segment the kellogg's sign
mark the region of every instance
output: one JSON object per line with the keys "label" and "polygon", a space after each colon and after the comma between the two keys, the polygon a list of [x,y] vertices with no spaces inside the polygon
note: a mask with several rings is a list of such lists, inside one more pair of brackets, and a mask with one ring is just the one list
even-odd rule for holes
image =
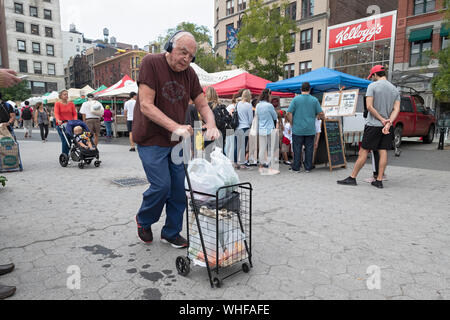
{"label": "kellogg's sign", "polygon": [[329,27],[329,49],[332,49],[347,46],[360,44],[380,40],[392,38],[394,19],[395,15],[390,15],[382,17],[378,16],[362,20],[357,20],[360,22],[344,25],[340,25],[336,27]]}

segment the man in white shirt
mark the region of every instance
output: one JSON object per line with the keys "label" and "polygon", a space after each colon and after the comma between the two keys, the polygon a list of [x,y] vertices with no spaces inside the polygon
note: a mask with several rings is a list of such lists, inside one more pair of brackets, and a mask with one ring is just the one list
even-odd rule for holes
{"label": "man in white shirt", "polygon": [[81,115],[82,113],[83,120],[87,125],[90,131],[94,136],[94,140],[95,146],[98,146],[98,142],[100,133],[101,119],[104,113],[104,109],[100,102],[94,100],[94,96],[92,94],[88,94],[88,101],[82,104],[80,111]]}
{"label": "man in white shirt", "polygon": [[130,95],[130,100],[127,101],[124,106],[124,114],[127,119],[127,127],[129,134],[129,138],[131,147],[130,152],[134,152],[136,151],[135,146],[133,139],[132,132],[133,118],[134,110],[137,98],[137,94],[135,92],[131,92]]}

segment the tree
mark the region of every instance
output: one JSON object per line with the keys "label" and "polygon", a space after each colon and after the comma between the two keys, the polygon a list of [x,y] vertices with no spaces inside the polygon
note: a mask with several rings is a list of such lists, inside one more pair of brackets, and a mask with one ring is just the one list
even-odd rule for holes
{"label": "tree", "polygon": [[210,73],[226,70],[227,66],[225,60],[221,57],[216,57],[212,49],[212,40],[210,30],[205,26],[199,26],[193,23],[187,22],[183,22],[178,24],[176,28],[172,28],[168,30],[166,36],[160,36],[157,41],[160,45],[161,48],[163,48],[165,43],[178,31],[182,30],[192,33],[198,45],[198,49],[196,55],[196,64],[206,71]]}
{"label": "tree", "polygon": [[243,16],[241,23],[241,28],[238,34],[238,44],[233,51],[235,57],[234,64],[257,75],[272,81],[278,81],[279,77],[283,75],[283,66],[288,60],[287,55],[291,50],[293,43],[292,34],[296,34],[300,31],[294,20],[293,21],[288,13],[288,2],[284,1],[280,7],[266,5],[260,0],[250,0],[248,12]]}
{"label": "tree", "polygon": [[[438,101],[450,101],[450,46],[432,55],[439,60],[440,67],[437,75],[433,78],[432,83],[432,87],[433,93],[435,97]],[[444,14],[444,23],[447,28],[450,28],[450,0],[443,0],[443,7],[446,8]]]}
{"label": "tree", "polygon": [[7,100],[16,101],[23,101],[27,99],[31,96],[31,91],[29,88],[28,81],[24,80],[15,86],[10,88],[4,88],[0,89],[4,101],[9,101]]}

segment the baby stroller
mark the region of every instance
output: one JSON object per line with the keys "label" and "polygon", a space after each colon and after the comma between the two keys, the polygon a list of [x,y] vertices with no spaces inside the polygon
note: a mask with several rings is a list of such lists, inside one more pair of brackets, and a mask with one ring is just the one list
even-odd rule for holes
{"label": "baby stroller", "polygon": [[79,120],[72,120],[74,121],[69,121],[60,127],[68,145],[70,150],[69,153],[70,157],[64,153],[60,155],[59,163],[63,167],[67,167],[70,159],[75,162],[77,162],[80,169],[84,169],[85,165],[90,165],[95,158],[94,167],[100,167],[101,163],[99,160],[99,152],[97,148],[94,144],[92,137],[90,137],[92,144],[95,148],[95,150],[87,150],[83,148],[75,141],[75,137],[73,132],[75,127],[80,126],[84,129],[85,132],[90,132],[90,131],[86,124]]}

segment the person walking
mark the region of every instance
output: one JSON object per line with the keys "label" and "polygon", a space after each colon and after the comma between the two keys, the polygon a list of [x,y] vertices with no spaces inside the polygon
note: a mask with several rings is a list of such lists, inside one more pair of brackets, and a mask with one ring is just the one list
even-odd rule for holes
{"label": "person walking", "polygon": [[96,147],[98,147],[101,125],[101,119],[104,113],[104,109],[101,103],[95,100],[93,94],[87,94],[88,101],[84,102],[80,110],[83,118],[83,122],[85,122],[88,127],[90,132],[94,135],[94,143]]}
{"label": "person walking", "polygon": [[56,102],[54,108],[55,120],[56,128],[62,143],[62,153],[67,155],[69,155],[70,147],[67,143],[60,126],[65,123],[72,120],[77,120],[77,114],[75,106],[73,103],[68,101],[68,90],[62,90],[59,95],[60,101]]}
{"label": "person walking", "polygon": [[195,58],[197,44],[193,35],[182,30],[171,37],[165,47],[166,53],[147,55],[142,61],[138,81],[139,93],[134,114],[132,130],[138,153],[151,188],[144,192],[141,207],[136,216],[138,236],[145,243],[153,242],[152,225],[159,221],[164,207],[166,208],[166,221],[161,233],[161,241],[169,244],[176,248],[186,248],[188,244],[187,240],[181,235],[184,213],[186,209],[185,176],[184,164],[173,158],[172,153],[179,142],[179,136],[188,140],[193,133],[193,127],[184,124],[189,101],[191,98],[205,123],[207,141],[220,138],[220,133],[216,127],[214,115],[207,103],[197,75],[190,65]]}
{"label": "person walking", "polygon": [[[268,101],[271,101],[271,92],[269,89],[265,89],[261,94],[258,104],[256,108],[256,113],[258,117],[259,123],[259,151],[260,169],[260,173],[269,174],[277,174],[281,173],[277,170],[270,169],[271,170],[263,170],[270,168],[271,163],[275,160],[274,157],[279,155],[274,155],[272,148],[272,133],[276,128],[275,123],[277,123],[278,116],[273,105]],[[277,138],[275,143],[279,143]]]}
{"label": "person walking", "polygon": [[391,83],[387,79],[385,68],[381,64],[372,68],[369,78],[375,81],[368,87],[366,95],[367,107],[369,112],[366,121],[366,125],[363,138],[362,147],[360,151],[358,159],[350,176],[344,180],[336,182],[341,185],[357,186],[356,179],[360,171],[364,166],[367,160],[368,154],[371,150],[378,150],[379,154],[378,174],[377,179],[370,184],[379,189],[383,189],[383,178],[388,162],[388,151],[392,148],[394,137],[394,129],[392,125],[396,120],[400,112],[400,105],[401,97],[397,88]]}
{"label": "person walking", "polygon": [[21,121],[23,122],[23,126],[25,129],[25,133],[24,138],[32,138],[32,132],[34,123],[33,118],[33,109],[30,105],[30,101],[25,101],[25,106],[22,108],[21,113]]}
{"label": "person walking", "polygon": [[124,113],[125,117],[127,120],[127,129],[128,129],[130,145],[131,147],[129,151],[132,152],[136,152],[135,143],[133,139],[133,125],[134,111],[137,99],[137,95],[135,92],[131,92],[129,97],[131,98],[125,103],[124,108]]}
{"label": "person walking", "polygon": [[[0,126],[8,126],[9,131],[13,132],[12,126],[15,120],[15,113],[13,109],[10,105],[7,106],[3,103],[1,93],[0,94]],[[0,88],[8,88],[13,86],[21,82],[22,80],[16,76],[16,72],[12,70],[6,69],[0,69]],[[16,290],[16,286],[7,286],[0,284],[0,301],[9,297],[15,294]],[[15,267],[13,263],[8,265],[0,265],[0,275],[4,275],[13,271]]]}
{"label": "person walking", "polygon": [[252,96],[250,90],[247,89],[242,92],[242,101],[237,103],[236,107],[234,112],[238,112],[239,121],[239,125],[236,130],[235,145],[235,150],[236,168],[244,170],[249,168],[247,164],[246,157],[246,152],[248,144],[249,135],[249,131],[252,125],[253,119],[254,118],[252,105],[251,104]]}
{"label": "person walking", "polygon": [[104,114],[103,116],[106,129],[106,136],[107,140],[110,140],[112,137],[112,126],[114,114],[111,110],[111,108],[108,104],[105,108]]}
{"label": "person walking", "polygon": [[288,110],[288,117],[289,121],[292,125],[293,139],[294,161],[291,170],[292,172],[296,173],[300,172],[302,164],[302,150],[305,145],[305,155],[304,164],[306,173],[313,171],[313,164],[314,146],[316,134],[316,128],[315,123],[318,116],[323,120],[325,116],[318,100],[310,94],[311,88],[309,81],[302,84],[302,94],[293,99]]}
{"label": "person walking", "polygon": [[208,87],[206,90],[206,97],[208,104],[213,112],[215,119],[216,125],[222,136],[222,150],[224,151],[226,147],[226,134],[228,129],[232,129],[231,126],[232,117],[227,110],[227,107],[219,102],[219,98],[216,90],[212,87]]}
{"label": "person walking", "polygon": [[49,114],[47,110],[40,101],[36,105],[36,109],[34,117],[34,122],[39,125],[41,137],[43,143],[47,142],[47,138],[49,133],[49,127],[50,119]]}

